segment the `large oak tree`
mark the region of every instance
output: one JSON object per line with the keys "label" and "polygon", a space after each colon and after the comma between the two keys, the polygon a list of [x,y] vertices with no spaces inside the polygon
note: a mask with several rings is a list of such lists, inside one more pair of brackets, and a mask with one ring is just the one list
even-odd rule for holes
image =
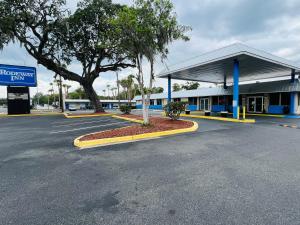
{"label": "large oak tree", "polygon": [[[5,47],[10,41],[18,41],[37,62],[52,71],[62,76],[64,79],[78,82],[84,89],[88,97],[98,112],[103,110],[93,86],[95,79],[98,78],[100,73],[111,71],[116,71],[122,68],[126,68],[133,65],[127,60],[131,53],[120,45],[120,41],[114,34],[113,29],[110,22],[124,6],[112,3],[111,0],[82,0],[78,5],[76,11],[72,13],[67,9],[65,0],[0,0],[0,48]],[[75,72],[68,69],[65,65],[69,65],[72,63],[80,63],[83,70]]]}

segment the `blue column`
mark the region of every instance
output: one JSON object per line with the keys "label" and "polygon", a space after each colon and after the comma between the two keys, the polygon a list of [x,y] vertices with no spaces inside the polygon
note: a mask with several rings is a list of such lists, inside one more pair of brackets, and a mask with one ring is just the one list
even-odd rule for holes
{"label": "blue column", "polygon": [[239,97],[239,75],[240,71],[239,66],[239,62],[236,58],[236,60],[234,60],[234,64],[233,79],[233,105],[233,118],[238,119],[238,115]]}
{"label": "blue column", "polygon": [[297,97],[297,92],[291,92],[290,95],[290,114],[294,114],[293,115],[297,114],[297,101],[298,99],[297,100],[298,95]]}
{"label": "blue column", "polygon": [[[297,93],[295,92],[291,92],[290,95],[290,114],[297,114]],[[291,72],[291,83],[294,83],[295,81],[295,69],[292,69]]]}
{"label": "blue column", "polygon": [[171,76],[168,76],[168,103],[172,102],[171,101]]}
{"label": "blue column", "polygon": [[294,83],[295,81],[295,69],[292,69],[291,72],[291,83]]}

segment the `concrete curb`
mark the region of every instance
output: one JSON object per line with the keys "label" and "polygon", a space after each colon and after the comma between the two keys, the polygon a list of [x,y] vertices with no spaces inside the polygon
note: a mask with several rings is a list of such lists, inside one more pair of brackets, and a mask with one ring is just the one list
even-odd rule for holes
{"label": "concrete curb", "polygon": [[0,117],[4,118],[5,117],[28,117],[43,116],[52,116],[59,115],[63,115],[63,113],[38,113],[34,114],[20,114],[10,115],[4,114],[0,114]]}
{"label": "concrete curb", "polygon": [[241,120],[230,118],[219,117],[207,116],[194,115],[190,115],[182,114],[181,117],[197,118],[202,119],[214,120],[221,121],[229,122],[242,123],[254,123],[256,122],[255,119],[249,119]]}
{"label": "concrete curb", "polygon": [[74,145],[79,148],[82,149],[86,148],[97,147],[116,144],[129,142],[157,138],[165,136],[168,136],[183,133],[192,132],[197,130],[198,128],[198,123],[197,123],[193,121],[193,126],[189,128],[180,129],[165,131],[148,133],[144,134],[126,136],[120,137],[108,138],[100,139],[85,141],[80,141],[80,139],[86,135],[81,136],[75,139],[74,141]]}
{"label": "concrete curb", "polygon": [[93,114],[81,115],[83,114],[79,115],[69,115],[68,113],[64,113],[64,116],[67,118],[83,118],[96,117],[111,116],[115,115],[113,114]]}
{"label": "concrete curb", "polygon": [[126,120],[132,122],[143,124],[143,120],[134,119],[130,118],[122,117],[123,116],[112,115],[112,118],[114,118]]}

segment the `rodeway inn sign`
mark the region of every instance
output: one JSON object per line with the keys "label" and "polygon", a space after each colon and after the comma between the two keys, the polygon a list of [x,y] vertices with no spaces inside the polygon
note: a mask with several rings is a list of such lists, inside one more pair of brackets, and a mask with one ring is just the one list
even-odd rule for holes
{"label": "rodeway inn sign", "polygon": [[9,86],[21,86],[34,87],[37,85],[36,78],[36,68],[32,67],[28,67],[11,65],[6,65],[0,64],[0,85]]}

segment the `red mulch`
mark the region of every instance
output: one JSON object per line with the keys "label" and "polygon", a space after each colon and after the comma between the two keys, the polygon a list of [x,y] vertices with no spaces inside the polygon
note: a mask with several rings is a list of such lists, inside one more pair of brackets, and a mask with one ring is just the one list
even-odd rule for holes
{"label": "red mulch", "polygon": [[[144,126],[140,124],[139,125],[135,125],[128,127],[114,129],[92,134],[87,135],[81,138],[80,141],[84,141],[98,139],[117,137],[136,135],[140,134],[156,132],[177,129],[188,128],[193,126],[193,122],[189,121],[183,121],[179,120],[177,121],[173,121],[167,118],[152,117],[151,119],[150,117],[150,124],[152,124],[148,126]],[[127,115],[123,117],[127,117],[137,119],[143,119],[139,116],[131,115]]]}

